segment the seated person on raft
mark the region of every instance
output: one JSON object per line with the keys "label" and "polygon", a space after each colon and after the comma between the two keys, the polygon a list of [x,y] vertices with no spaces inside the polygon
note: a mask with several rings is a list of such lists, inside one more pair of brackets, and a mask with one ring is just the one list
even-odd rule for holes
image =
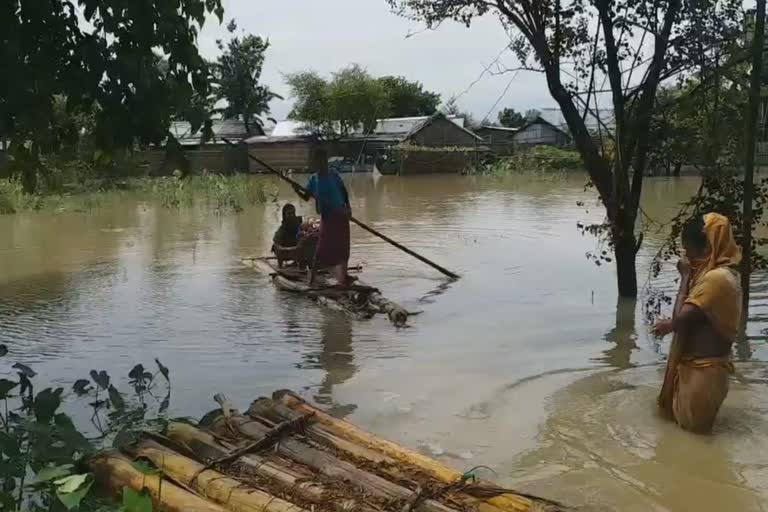
{"label": "seated person on raft", "polygon": [[304,224],[302,216],[296,216],[296,207],[291,203],[284,205],[282,212],[282,223],[274,234],[272,250],[278,260],[278,267],[282,268],[285,262],[293,261],[298,267],[303,269],[311,266],[314,256],[317,236],[311,228],[311,222]]}

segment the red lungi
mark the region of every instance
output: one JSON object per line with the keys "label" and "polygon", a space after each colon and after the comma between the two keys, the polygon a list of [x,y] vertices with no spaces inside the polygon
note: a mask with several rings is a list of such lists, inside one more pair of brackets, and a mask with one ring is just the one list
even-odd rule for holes
{"label": "red lungi", "polygon": [[350,255],[350,228],[348,215],[345,209],[337,209],[322,217],[321,222],[319,240],[317,250],[317,256],[319,264],[324,267],[337,265],[348,262]]}

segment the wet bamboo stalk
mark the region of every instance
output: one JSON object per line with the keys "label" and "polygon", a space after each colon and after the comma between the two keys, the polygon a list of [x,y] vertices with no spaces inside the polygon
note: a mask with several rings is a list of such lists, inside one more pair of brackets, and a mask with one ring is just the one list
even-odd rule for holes
{"label": "wet bamboo stalk", "polygon": [[241,482],[212,469],[208,469],[202,464],[181,455],[151,440],[143,440],[136,450],[136,456],[145,458],[149,460],[168,477],[187,486],[199,494],[220,504],[232,512],[307,512],[306,510],[294,504],[252,487],[247,487]]}
{"label": "wet bamboo stalk", "polygon": [[[385,500],[398,501],[407,500],[412,497],[413,492],[401,486],[363,470],[326,452],[310,446],[291,437],[287,437],[279,442],[275,447],[277,454],[309,467],[328,477],[343,480],[357,486],[361,491]],[[224,432],[229,428],[235,428],[243,435],[253,440],[259,440],[265,436],[269,428],[247,417],[233,414],[228,423],[223,418],[219,419],[217,428]],[[424,500],[415,510],[423,512],[456,512],[456,511],[434,500]]]}
{"label": "wet bamboo stalk", "polygon": [[130,460],[114,451],[98,455],[87,462],[89,467],[96,476],[97,482],[114,496],[121,496],[125,487],[139,492],[146,488],[153,500],[153,509],[168,512],[227,512],[223,507],[208,501],[174,484],[158,475],[145,475],[133,467]]}
{"label": "wet bamboo stalk", "polygon": [[[416,467],[444,484],[452,484],[461,479],[462,473],[419,453],[373,435],[347,422],[334,418],[309,404],[297,395],[289,391],[278,391],[273,395],[274,401],[287,407],[297,413],[302,414],[314,413],[315,422],[322,425],[335,435],[350,442],[358,444],[387,456],[396,461]],[[513,494],[506,494],[488,499],[484,502],[499,510],[514,512],[527,512],[535,509],[534,500]],[[485,512],[487,507],[480,507]],[[492,508],[486,511],[492,512]]]}
{"label": "wet bamboo stalk", "polygon": [[[314,502],[322,502],[327,498],[322,485],[312,482],[313,473],[284,465],[274,460],[255,454],[247,454],[239,458],[236,462],[244,465],[257,476],[267,479],[284,488],[295,492],[303,499]],[[211,434],[185,423],[171,423],[168,428],[168,437],[184,446],[197,457],[199,461],[205,463],[226,456],[237,448],[232,445],[216,439]]]}

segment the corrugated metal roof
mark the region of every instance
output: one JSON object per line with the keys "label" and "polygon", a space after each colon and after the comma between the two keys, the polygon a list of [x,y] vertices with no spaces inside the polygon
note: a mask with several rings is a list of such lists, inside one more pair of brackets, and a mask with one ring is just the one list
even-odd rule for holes
{"label": "corrugated metal roof", "polygon": [[[214,138],[205,142],[207,144],[225,144],[223,138],[239,141],[247,137],[248,135],[243,122],[239,120],[213,120],[211,128],[213,132]],[[170,131],[181,145],[199,145],[201,142],[201,130],[191,133],[191,124],[185,121],[173,121],[170,127]]]}
{"label": "corrugated metal roof", "polygon": [[518,127],[509,127],[495,126],[491,126],[485,125],[487,126],[481,126],[480,128],[476,129],[476,131],[485,130],[497,131],[510,132],[516,132],[520,130],[520,128]]}
{"label": "corrugated metal roof", "polygon": [[[611,130],[615,130],[615,115],[613,109],[592,109],[592,112],[587,114],[585,121],[587,130],[591,132],[597,132],[598,128],[603,131],[607,129]],[[559,108],[544,108],[539,110],[541,118],[547,122],[568,132],[569,130],[563,114]]]}
{"label": "corrugated metal roof", "polygon": [[[391,136],[400,135],[404,136],[417,130],[432,118],[432,116],[418,116],[414,117],[406,117],[378,119],[376,129],[370,135],[377,136]],[[302,136],[307,134],[304,123],[293,120],[278,121],[271,136],[278,137]],[[457,116],[445,116],[460,127],[464,129],[465,123],[465,119]],[[362,129],[358,129],[349,135],[354,136],[358,136],[365,135]]]}

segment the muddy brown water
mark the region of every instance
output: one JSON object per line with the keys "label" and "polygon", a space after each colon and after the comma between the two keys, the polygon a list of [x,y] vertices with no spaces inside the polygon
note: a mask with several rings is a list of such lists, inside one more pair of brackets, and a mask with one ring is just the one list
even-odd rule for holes
{"label": "muddy brown water", "polygon": [[[0,342],[9,345],[11,360],[33,365],[43,382],[68,385],[94,368],[125,376],[134,363],[160,358],[172,370],[173,386],[170,414],[199,416],[213,407],[212,394],[222,391],[239,405],[279,388],[293,388],[352,421],[461,468],[485,465],[478,473],[524,490],[578,505],[589,504],[616,510],[762,510],[768,491],[768,352],[763,331],[768,327],[768,278],[755,276],[748,342],[737,347],[737,376],[712,437],[689,436],[655,416],[654,405],[668,343],[650,338],[640,306],[617,301],[612,266],[597,267],[584,257],[596,241],[577,232],[576,221],[599,221],[602,215],[592,192],[584,192],[585,177],[517,176],[501,180],[443,176],[405,178],[348,176],[357,217],[464,276],[450,285],[428,267],[354,227],[353,261],[365,265],[365,279],[410,309],[422,311],[409,329],[395,330],[384,317],[359,323],[274,289],[266,277],[240,265],[241,256],[264,254],[278,221],[280,203],[253,207],[237,215],[219,215],[204,209],[169,210],[130,194],[115,195],[88,213],[39,212],[0,217]],[[649,217],[664,220],[698,187],[697,179],[648,179],[642,203]],[[650,228],[638,264],[641,283],[662,236]],[[671,269],[656,284],[672,291],[676,287]],[[281,199],[290,198],[289,189],[281,188]],[[299,209],[311,215],[310,204]]]}

